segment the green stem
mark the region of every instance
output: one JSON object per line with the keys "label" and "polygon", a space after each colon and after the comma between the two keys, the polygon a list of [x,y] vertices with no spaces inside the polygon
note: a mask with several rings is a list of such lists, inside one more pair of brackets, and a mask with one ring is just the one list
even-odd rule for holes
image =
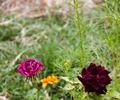
{"label": "green stem", "polygon": [[39,100],[39,89],[37,89],[37,95],[36,100]]}
{"label": "green stem", "polygon": [[[37,90],[36,96],[36,100],[39,100],[39,88],[36,84],[35,81],[38,82],[33,78],[35,77],[31,77],[29,82],[31,83],[29,83],[32,89],[36,88]],[[36,77],[36,79],[37,79],[37,78]]]}
{"label": "green stem", "polygon": [[78,0],[74,0],[74,5],[75,13],[77,20],[76,21],[78,29],[78,31],[80,38],[80,50],[81,48],[80,60],[81,66],[83,66],[84,58],[83,54],[84,56],[83,44],[83,32],[82,28],[81,21],[79,14]]}
{"label": "green stem", "polygon": [[119,67],[119,55],[118,57],[119,53],[119,21],[118,23],[119,15],[119,10],[118,12],[119,5],[118,7],[119,1],[117,0],[114,1],[115,7],[114,9],[115,15],[114,14],[115,22],[116,26],[115,24],[116,28],[116,32],[115,36],[116,40],[115,45],[116,43],[115,47],[116,45],[116,51],[115,49],[116,55],[116,60],[115,73],[115,88],[117,88],[118,83],[119,85],[118,81],[118,77],[119,71],[118,73]]}
{"label": "green stem", "polygon": [[119,0],[114,0],[114,8],[113,13],[111,10],[108,5],[109,1],[105,0],[106,2],[106,7],[109,14],[108,16],[109,16],[113,19],[111,20],[116,22],[114,22],[115,24],[115,41],[111,40],[114,42],[111,42],[112,47],[112,51],[116,52],[115,53],[115,65],[114,70],[115,68],[114,82],[114,88],[115,90],[118,86],[119,82],[118,83],[118,78],[119,70],[118,72],[119,68],[119,25],[120,27],[119,22]]}

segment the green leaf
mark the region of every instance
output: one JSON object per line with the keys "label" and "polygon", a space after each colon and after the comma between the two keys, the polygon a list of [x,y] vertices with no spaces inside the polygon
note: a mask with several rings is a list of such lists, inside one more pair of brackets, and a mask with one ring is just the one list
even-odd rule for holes
{"label": "green leaf", "polygon": [[28,92],[26,96],[26,99],[29,100],[36,100],[37,95],[37,91],[38,92],[36,88],[33,89],[29,91]]}
{"label": "green leaf", "polygon": [[120,99],[120,93],[118,91],[114,91],[112,94],[112,97],[117,98],[115,99]]}
{"label": "green leaf", "polygon": [[64,90],[69,91],[74,89],[75,87],[75,86],[69,83],[68,84],[67,83],[63,89]]}

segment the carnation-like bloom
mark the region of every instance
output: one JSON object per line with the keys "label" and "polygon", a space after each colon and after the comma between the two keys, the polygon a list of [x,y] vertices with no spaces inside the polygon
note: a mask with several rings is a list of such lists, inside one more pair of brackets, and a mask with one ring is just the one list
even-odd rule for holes
{"label": "carnation-like bloom", "polygon": [[45,87],[49,84],[53,84],[58,82],[59,80],[57,76],[53,75],[49,76],[46,78],[41,79],[40,82],[41,82],[43,87]]}
{"label": "carnation-like bloom", "polygon": [[81,81],[85,88],[85,92],[89,92],[87,93],[91,92],[95,92],[97,95],[104,94],[105,94],[107,90],[106,87],[107,85],[111,83],[112,80],[108,75],[110,72],[103,67],[104,66],[98,65],[91,63],[86,70],[85,68],[84,68],[81,73],[78,77],[79,80]]}
{"label": "carnation-like bloom", "polygon": [[21,74],[26,77],[30,77],[35,75],[36,73],[44,68],[45,68],[41,62],[39,60],[35,59],[28,59],[23,61],[22,61],[18,67],[17,69],[20,73]]}

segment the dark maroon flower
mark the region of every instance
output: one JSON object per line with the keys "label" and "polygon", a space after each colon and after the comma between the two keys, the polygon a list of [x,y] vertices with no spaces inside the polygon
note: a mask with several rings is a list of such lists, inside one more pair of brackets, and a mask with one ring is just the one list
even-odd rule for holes
{"label": "dark maroon flower", "polygon": [[17,69],[20,73],[21,74],[24,76],[29,77],[33,76],[39,71],[43,69],[44,67],[42,63],[36,59],[28,59],[26,60],[21,62]]}
{"label": "dark maroon flower", "polygon": [[106,85],[110,84],[112,80],[108,75],[110,72],[103,67],[104,66],[98,65],[91,63],[86,70],[85,68],[84,68],[81,73],[78,77],[79,80],[81,81],[85,88],[85,92],[89,92],[87,93],[91,92],[95,92],[97,95],[104,94],[105,94],[107,90],[106,87]]}

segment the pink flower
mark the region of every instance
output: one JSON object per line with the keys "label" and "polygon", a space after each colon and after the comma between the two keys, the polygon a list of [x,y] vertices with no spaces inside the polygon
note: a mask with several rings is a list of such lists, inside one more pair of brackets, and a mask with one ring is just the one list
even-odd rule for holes
{"label": "pink flower", "polygon": [[26,60],[21,62],[17,69],[19,72],[21,74],[26,77],[30,77],[33,76],[39,71],[45,68],[41,62],[36,59],[28,59]]}

